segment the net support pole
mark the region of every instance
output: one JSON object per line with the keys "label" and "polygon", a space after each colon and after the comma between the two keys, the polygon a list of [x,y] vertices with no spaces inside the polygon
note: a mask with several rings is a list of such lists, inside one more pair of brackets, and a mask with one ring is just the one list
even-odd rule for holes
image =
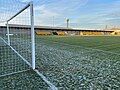
{"label": "net support pole", "polygon": [[33,2],[30,2],[30,9],[31,23],[31,35],[32,49],[32,68],[34,71],[35,67],[35,39],[34,26],[34,15],[33,6]]}
{"label": "net support pole", "polygon": [[7,33],[8,45],[10,45],[10,38],[9,27],[8,20],[7,23]]}

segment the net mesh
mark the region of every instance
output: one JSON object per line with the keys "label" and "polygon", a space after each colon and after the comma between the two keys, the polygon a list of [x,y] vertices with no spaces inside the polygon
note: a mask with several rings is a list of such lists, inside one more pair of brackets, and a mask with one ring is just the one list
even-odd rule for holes
{"label": "net mesh", "polygon": [[[0,22],[2,22],[6,21],[14,15],[17,13],[15,12],[17,12],[27,4],[28,3],[20,3],[20,1],[18,0],[0,0]],[[14,4],[14,5],[13,6],[13,4]]]}
{"label": "net mesh", "polygon": [[[0,7],[1,11],[0,9],[0,53],[1,57],[0,62],[1,69],[0,70],[0,76],[2,76],[18,72],[30,69],[30,68],[32,64],[31,45],[31,27],[30,10],[30,5],[27,5],[27,8],[22,8],[25,7],[26,4],[22,4],[19,2],[15,0],[11,1],[7,0],[0,0],[2,3]],[[21,9],[22,11],[19,13],[18,13]],[[15,15],[17,12],[18,14],[16,16]],[[14,18],[10,19],[12,16]],[[15,3],[15,5],[11,4],[14,3]],[[10,47],[9,45],[10,43]]]}
{"label": "net mesh", "polygon": [[10,36],[10,44],[21,56],[27,60],[28,60],[29,63],[32,64],[31,61],[32,61],[31,48],[31,33],[30,18],[30,8],[27,8],[26,10],[21,13],[9,22],[9,26],[10,34],[13,36]]}
{"label": "net mesh", "polygon": [[17,72],[25,70],[28,70],[29,68],[27,64],[22,60],[22,58],[17,55],[4,41],[0,38],[0,57],[1,55],[0,60],[0,65],[1,67],[0,72],[0,76],[3,76],[8,74]]}

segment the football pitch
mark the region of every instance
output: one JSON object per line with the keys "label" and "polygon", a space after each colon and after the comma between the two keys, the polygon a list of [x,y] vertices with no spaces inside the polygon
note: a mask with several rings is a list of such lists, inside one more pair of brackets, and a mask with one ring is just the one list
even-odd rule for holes
{"label": "football pitch", "polygon": [[[57,90],[120,90],[120,36],[36,36],[36,68],[52,83],[59,89]],[[27,71],[21,72],[13,75],[2,77],[0,77],[0,86],[1,90],[12,90],[10,89],[16,90],[20,89],[20,90],[24,89],[25,90],[48,90],[49,88],[47,84],[33,71],[26,67],[23,69],[28,69]],[[19,65],[15,65],[17,68],[17,66],[21,67]],[[5,50],[0,50],[0,51],[4,51]],[[14,63],[11,60],[12,64]]]}

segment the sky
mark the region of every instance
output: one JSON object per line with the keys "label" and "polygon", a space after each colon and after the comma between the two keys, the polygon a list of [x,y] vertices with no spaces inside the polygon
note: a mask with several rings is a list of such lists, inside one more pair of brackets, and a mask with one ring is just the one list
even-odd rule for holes
{"label": "sky", "polygon": [[[120,28],[120,24],[119,26],[120,20],[120,0],[33,0],[34,5],[35,21],[35,25],[44,26],[53,26],[53,21],[56,27],[66,27],[66,18],[69,18],[69,27],[72,28],[77,28],[94,29],[104,29],[106,26],[107,24],[108,28],[111,28],[116,27]],[[31,1],[32,0],[16,0],[17,1],[15,4],[19,2],[20,3],[22,4],[23,3],[25,4]],[[0,4],[2,4],[1,2]],[[54,16],[54,20],[53,18]]]}

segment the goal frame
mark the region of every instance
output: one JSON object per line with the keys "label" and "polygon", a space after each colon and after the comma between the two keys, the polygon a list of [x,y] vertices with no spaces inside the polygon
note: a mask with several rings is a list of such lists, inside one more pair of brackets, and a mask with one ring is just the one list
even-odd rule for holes
{"label": "goal frame", "polygon": [[[10,43],[10,36],[9,25],[9,21],[10,21],[16,17],[18,15],[28,8],[30,7],[30,22],[31,36],[31,44],[32,58],[32,65],[30,64],[28,65],[31,65],[32,69],[35,70],[35,39],[34,26],[34,14],[33,5],[33,1],[30,2],[23,8],[9,19],[8,18],[6,26],[7,28],[7,44],[11,47],[12,47]],[[19,53],[18,52],[18,54],[19,54]]]}

